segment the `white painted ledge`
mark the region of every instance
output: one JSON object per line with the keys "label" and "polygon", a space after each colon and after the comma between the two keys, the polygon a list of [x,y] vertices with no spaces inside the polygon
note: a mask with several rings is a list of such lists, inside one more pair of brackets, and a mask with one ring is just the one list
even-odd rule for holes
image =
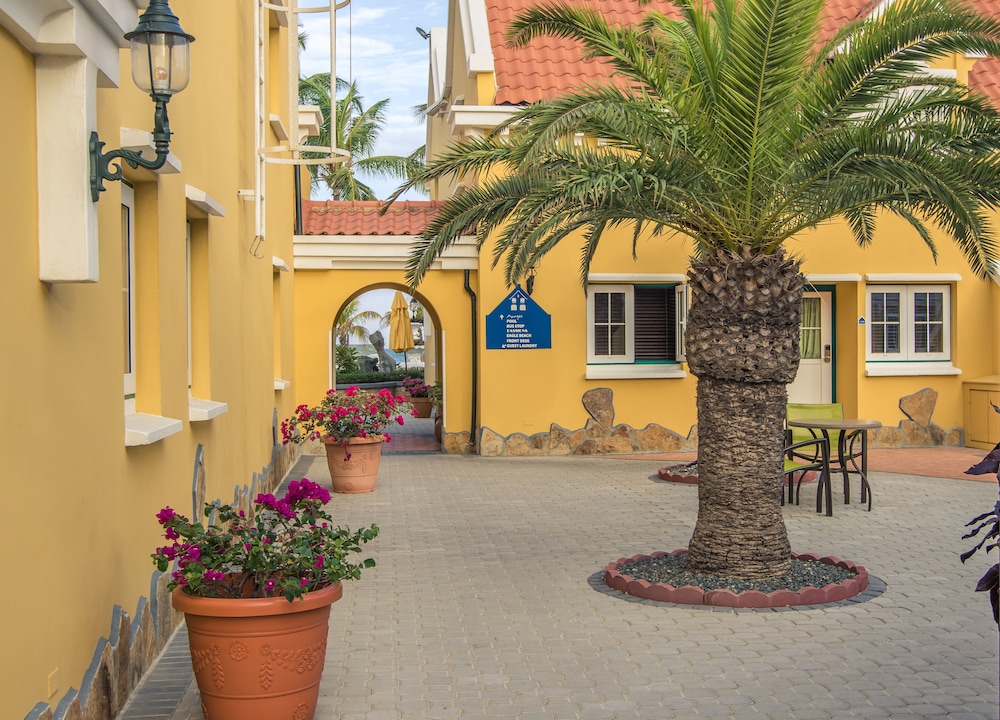
{"label": "white painted ledge", "polygon": [[944,375],[959,375],[963,372],[948,361],[942,362],[866,362],[865,371],[866,376],[921,376]]}
{"label": "white painted ledge", "polygon": [[678,364],[589,364],[586,368],[585,379],[678,379],[687,377],[687,372]]}
{"label": "white painted ledge", "polygon": [[194,422],[201,422],[210,420],[228,411],[228,404],[204,399],[189,397],[189,421]]}
{"label": "white painted ledge", "polygon": [[179,432],[184,428],[181,420],[143,413],[125,414],[125,446],[149,445]]}
{"label": "white painted ledge", "polygon": [[221,204],[199,188],[185,184],[185,197],[188,204],[207,216],[210,215],[220,217],[224,217],[226,214],[225,209]]}
{"label": "white painted ledge", "polygon": [[274,390],[279,391],[285,390],[289,388],[292,382],[279,378],[274,378]]}

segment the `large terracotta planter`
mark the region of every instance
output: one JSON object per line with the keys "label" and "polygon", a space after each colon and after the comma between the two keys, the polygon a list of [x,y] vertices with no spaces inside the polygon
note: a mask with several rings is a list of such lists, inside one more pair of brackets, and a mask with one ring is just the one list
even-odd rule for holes
{"label": "large terracotta planter", "polygon": [[431,399],[427,397],[418,397],[414,398],[410,398],[409,401],[415,412],[414,417],[421,418],[430,418],[432,407],[433,407]]}
{"label": "large terracotta planter", "polygon": [[206,720],[248,720],[265,719],[310,720],[314,716],[326,651],[330,605],[342,597],[342,586],[338,584],[310,592],[301,599],[290,603],[284,597],[244,599],[202,598],[187,595],[180,587],[172,595],[172,606],[185,614],[193,667]]}
{"label": "large terracotta planter", "polygon": [[339,493],[359,493],[370,492],[375,489],[383,442],[382,436],[374,438],[351,438],[347,448],[327,438],[322,439],[327,455],[328,466],[330,471],[334,492]]}

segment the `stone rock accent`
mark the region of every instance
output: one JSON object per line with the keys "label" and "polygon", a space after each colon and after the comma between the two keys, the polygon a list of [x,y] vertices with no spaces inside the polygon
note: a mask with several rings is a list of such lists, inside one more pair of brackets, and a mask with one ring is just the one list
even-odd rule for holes
{"label": "stone rock accent", "polygon": [[874,435],[869,437],[871,447],[894,448],[899,448],[903,447],[904,441],[904,434],[901,428],[897,427],[886,427],[884,426],[872,434]]}
{"label": "stone rock accent", "polygon": [[517,433],[507,437],[503,454],[516,457],[523,457],[529,455],[530,449],[530,442],[528,437],[521,433]]}
{"label": "stone rock accent", "polygon": [[658,424],[649,424],[645,428],[636,431],[636,438],[637,450],[641,452],[649,452],[653,451],[668,452],[680,451],[684,448],[685,440],[681,435]]}
{"label": "stone rock accent", "polygon": [[[170,578],[168,573],[153,572],[150,584],[150,600],[144,597],[138,599],[135,619],[118,605],[112,608],[109,638],[100,638],[97,642],[91,663],[79,684],[80,690],[70,689],[54,706],[40,701],[24,720],[108,720],[117,716],[127,704],[129,698],[183,619],[183,614],[173,610],[167,588]],[[253,475],[250,486],[234,487],[234,503],[243,506],[258,492],[274,492],[299,456],[298,445],[273,445],[270,464]],[[192,487],[193,499],[204,493],[205,479],[204,448],[199,445],[196,451]],[[196,517],[202,517],[200,508]]]}
{"label": "stone rock accent", "polygon": [[[584,393],[581,401],[591,416],[582,427],[574,430],[552,423],[548,432],[529,436],[519,433],[503,436],[489,428],[480,428],[478,449],[468,443],[468,433],[446,434],[442,445],[444,452],[462,454],[477,453],[483,456],[551,456],[683,452],[696,452],[698,448],[698,425],[692,425],[686,436],[662,425],[651,423],[640,429],[624,424],[614,425],[613,392],[608,388],[595,388]],[[963,444],[963,428],[944,429],[930,422],[938,392],[928,388],[900,399],[900,407],[909,419],[900,422],[897,427],[885,426],[869,433],[869,446],[875,448],[892,448],[936,446],[959,447]]]}
{"label": "stone rock accent", "polygon": [[899,402],[899,408],[910,420],[925,428],[929,426],[938,396],[938,392],[930,388],[925,388],[915,393],[901,398]]}
{"label": "stone rock accent", "polygon": [[492,457],[503,454],[504,444],[504,437],[487,428],[481,428],[479,440],[479,455],[484,456]]}
{"label": "stone rock accent", "polygon": [[584,393],[582,397],[582,401],[584,408],[596,422],[606,428],[612,428],[614,420],[613,391],[609,388],[595,388]]}
{"label": "stone rock accent", "polygon": [[475,452],[474,446],[470,443],[470,434],[467,430],[455,433],[445,433],[442,439],[442,448],[445,453],[454,454],[471,454]]}
{"label": "stone rock accent", "polygon": [[[528,436],[518,432],[505,437],[489,428],[480,428],[478,454],[485,456],[545,456],[627,454],[639,452],[667,452],[697,450],[697,431],[693,425],[686,437],[661,425],[651,424],[638,430],[627,424],[614,425],[613,392],[608,388],[596,388],[583,393],[582,402],[590,417],[582,428],[571,430],[554,423],[550,425],[549,431]],[[444,452],[454,452],[445,439]]]}

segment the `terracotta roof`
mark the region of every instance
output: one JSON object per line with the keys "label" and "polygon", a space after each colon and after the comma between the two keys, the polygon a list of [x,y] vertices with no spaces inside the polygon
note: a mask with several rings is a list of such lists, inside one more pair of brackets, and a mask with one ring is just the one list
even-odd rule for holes
{"label": "terracotta roof", "polygon": [[[495,104],[525,104],[551,98],[589,82],[605,82],[612,76],[607,66],[599,61],[581,61],[578,44],[564,39],[548,37],[536,38],[524,48],[513,49],[505,45],[504,36],[511,21],[524,10],[538,4],[542,0],[485,0],[497,85]],[[633,0],[576,0],[577,4],[599,9],[611,20],[618,23],[635,23],[655,8],[668,16],[679,17],[673,4],[657,0],[642,8]],[[820,35],[824,41],[844,24],[856,18],[865,16],[877,6],[879,0],[827,0]],[[970,86],[980,89],[995,100],[1000,100],[1000,68],[992,61],[979,61],[970,77]],[[982,13],[1000,18],[1000,0],[971,0],[971,4]]]}
{"label": "terracotta roof", "polygon": [[416,236],[422,231],[441,205],[441,201],[406,201],[393,203],[388,211],[383,216],[379,211],[383,203],[379,201],[303,201],[303,234],[308,235],[350,235],[373,236],[381,235]]}

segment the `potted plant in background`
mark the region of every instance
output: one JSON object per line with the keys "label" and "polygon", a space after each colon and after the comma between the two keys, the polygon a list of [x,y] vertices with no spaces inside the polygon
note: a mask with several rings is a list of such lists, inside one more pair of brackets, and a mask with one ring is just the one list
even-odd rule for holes
{"label": "potted plant in background", "polygon": [[408,397],[414,409],[414,416],[420,418],[429,418],[431,414],[432,402],[429,396],[430,385],[429,387],[422,378],[408,376],[402,380],[402,386]]}
{"label": "potted plant in background", "polygon": [[358,493],[374,491],[380,462],[382,443],[391,441],[391,436],[384,430],[392,424],[404,425],[404,414],[412,413],[412,407],[401,397],[384,388],[374,392],[361,390],[355,385],[343,391],[329,390],[318,406],[299,405],[292,417],[283,421],[281,427],[284,443],[318,439],[324,444],[334,491],[340,493]]}
{"label": "potted plant in background", "polygon": [[431,401],[434,418],[434,433],[438,442],[442,442],[443,432],[443,387],[440,381],[436,381],[428,388],[428,397]]}
{"label": "potted plant in background", "polygon": [[363,569],[375,566],[373,558],[351,563],[351,556],[379,534],[376,525],[354,531],[336,526],[323,507],[330,499],[329,491],[306,479],[291,482],[283,498],[260,493],[248,514],[217,501],[204,507],[208,525],[190,521],[167,506],[156,515],[169,543],[152,554],[153,561],[162,573],[174,566],[169,586],[173,607],[185,614],[193,665],[205,716],[213,720],[242,720],[256,717],[310,719],[314,714],[326,652],[330,605],[342,596],[341,580],[358,579]]}

